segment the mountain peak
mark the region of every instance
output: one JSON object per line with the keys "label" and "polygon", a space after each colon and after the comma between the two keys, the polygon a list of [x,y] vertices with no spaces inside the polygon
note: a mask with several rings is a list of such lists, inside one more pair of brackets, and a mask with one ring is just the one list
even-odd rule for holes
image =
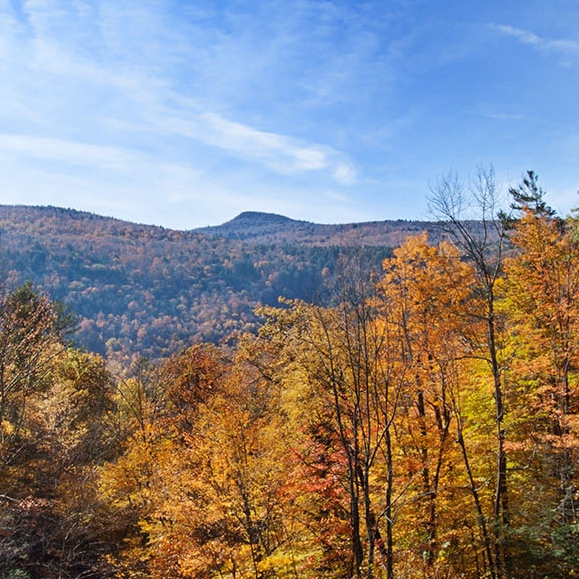
{"label": "mountain peak", "polygon": [[237,239],[260,238],[264,235],[278,237],[281,233],[288,234],[293,237],[297,229],[314,225],[307,222],[295,220],[278,214],[254,211],[246,211],[241,213],[231,220],[226,222],[221,225],[198,228],[192,231],[207,234],[213,236]]}
{"label": "mountain peak", "polygon": [[254,211],[244,211],[231,220],[222,225],[253,225],[251,226],[278,224],[287,224],[296,221],[280,214]]}

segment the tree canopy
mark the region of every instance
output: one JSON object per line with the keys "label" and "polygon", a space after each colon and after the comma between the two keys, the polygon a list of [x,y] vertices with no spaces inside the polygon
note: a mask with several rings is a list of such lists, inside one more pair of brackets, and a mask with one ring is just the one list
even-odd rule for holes
{"label": "tree canopy", "polygon": [[125,368],[73,346],[67,339],[67,325],[58,306],[29,284],[0,296],[0,576],[15,579],[55,578],[254,579],[316,578],[401,579],[564,579],[579,576],[578,464],[579,458],[579,258],[576,216],[558,217],[546,204],[535,174],[528,173],[520,188],[512,189],[513,213],[508,222],[488,213],[494,193],[492,174],[481,174],[472,192],[484,211],[477,231],[495,232],[481,238],[457,213],[466,194],[450,180],[439,189],[438,207],[447,212],[446,239],[433,242],[425,233],[409,237],[383,261],[380,276],[369,275],[360,252],[337,264],[338,290],[329,304],[290,299],[258,309],[259,333],[248,332],[223,345],[199,342],[157,363],[138,358]]}

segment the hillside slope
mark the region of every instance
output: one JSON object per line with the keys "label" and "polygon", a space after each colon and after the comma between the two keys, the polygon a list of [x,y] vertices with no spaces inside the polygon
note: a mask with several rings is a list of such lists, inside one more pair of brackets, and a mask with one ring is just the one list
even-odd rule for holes
{"label": "hillside slope", "polygon": [[247,212],[220,226],[190,231],[180,231],[133,223],[74,210],[51,207],[0,206],[1,279],[6,287],[13,288],[29,280],[40,290],[68,305],[79,316],[79,328],[74,338],[81,346],[108,356],[132,356],[138,354],[154,359],[168,355],[199,341],[218,341],[236,331],[252,331],[256,329],[255,307],[260,304],[277,304],[280,296],[328,304],[335,293],[339,270],[354,254],[367,270],[379,270],[383,259],[409,235],[425,230],[435,239],[441,236],[436,224],[398,221],[335,225],[320,225],[271,214]]}

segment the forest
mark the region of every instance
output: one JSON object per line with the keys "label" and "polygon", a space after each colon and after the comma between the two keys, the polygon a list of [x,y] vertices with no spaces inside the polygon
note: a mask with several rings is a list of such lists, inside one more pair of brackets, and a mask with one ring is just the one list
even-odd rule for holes
{"label": "forest", "polygon": [[[447,234],[434,241],[424,232],[409,236],[383,260],[380,274],[370,276],[363,251],[337,261],[333,299],[326,304],[289,297],[257,307],[257,330],[236,332],[235,337],[219,344],[200,341],[161,360],[133,359],[127,369],[74,344],[74,316],[28,282],[0,296],[0,577],[14,579],[58,578],[179,579],[484,579],[565,579],[579,576],[578,462],[579,458],[579,216],[558,216],[548,205],[535,173],[528,172],[520,185],[510,190],[512,210],[499,212],[493,174],[481,172],[468,188],[450,177],[439,182],[430,202]],[[473,202],[479,214],[476,223],[462,218]]]}
{"label": "forest", "polygon": [[313,224],[265,214],[243,214],[225,225],[199,231],[180,231],[132,223],[67,209],[48,207],[0,206],[0,279],[4,288],[15,289],[30,280],[38,290],[66,304],[78,317],[78,329],[73,336],[77,344],[125,365],[134,357],[146,357],[152,360],[163,358],[200,341],[217,343],[235,332],[255,331],[258,322],[254,310],[258,304],[276,305],[279,296],[328,304],[334,292],[338,262],[354,251],[362,254],[370,269],[378,271],[382,260],[406,235],[431,227],[433,236],[440,235],[432,225],[413,222],[383,222],[338,226]]}

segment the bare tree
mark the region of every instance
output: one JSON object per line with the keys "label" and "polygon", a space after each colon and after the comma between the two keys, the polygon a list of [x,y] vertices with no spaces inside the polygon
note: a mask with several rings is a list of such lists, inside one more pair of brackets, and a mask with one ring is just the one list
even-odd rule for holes
{"label": "bare tree", "polygon": [[488,363],[492,378],[494,398],[494,417],[496,432],[496,465],[494,499],[494,555],[497,579],[511,576],[508,542],[508,531],[510,520],[508,494],[507,455],[505,447],[505,437],[504,420],[505,414],[503,369],[499,359],[498,339],[500,322],[496,310],[496,285],[501,272],[506,237],[502,221],[499,217],[499,203],[494,170],[479,168],[475,178],[466,187],[455,174],[441,178],[431,190],[429,201],[431,210],[451,240],[475,269],[478,287],[473,289],[480,297],[481,308],[467,312],[473,319],[482,323],[486,333],[484,350],[476,353]]}

